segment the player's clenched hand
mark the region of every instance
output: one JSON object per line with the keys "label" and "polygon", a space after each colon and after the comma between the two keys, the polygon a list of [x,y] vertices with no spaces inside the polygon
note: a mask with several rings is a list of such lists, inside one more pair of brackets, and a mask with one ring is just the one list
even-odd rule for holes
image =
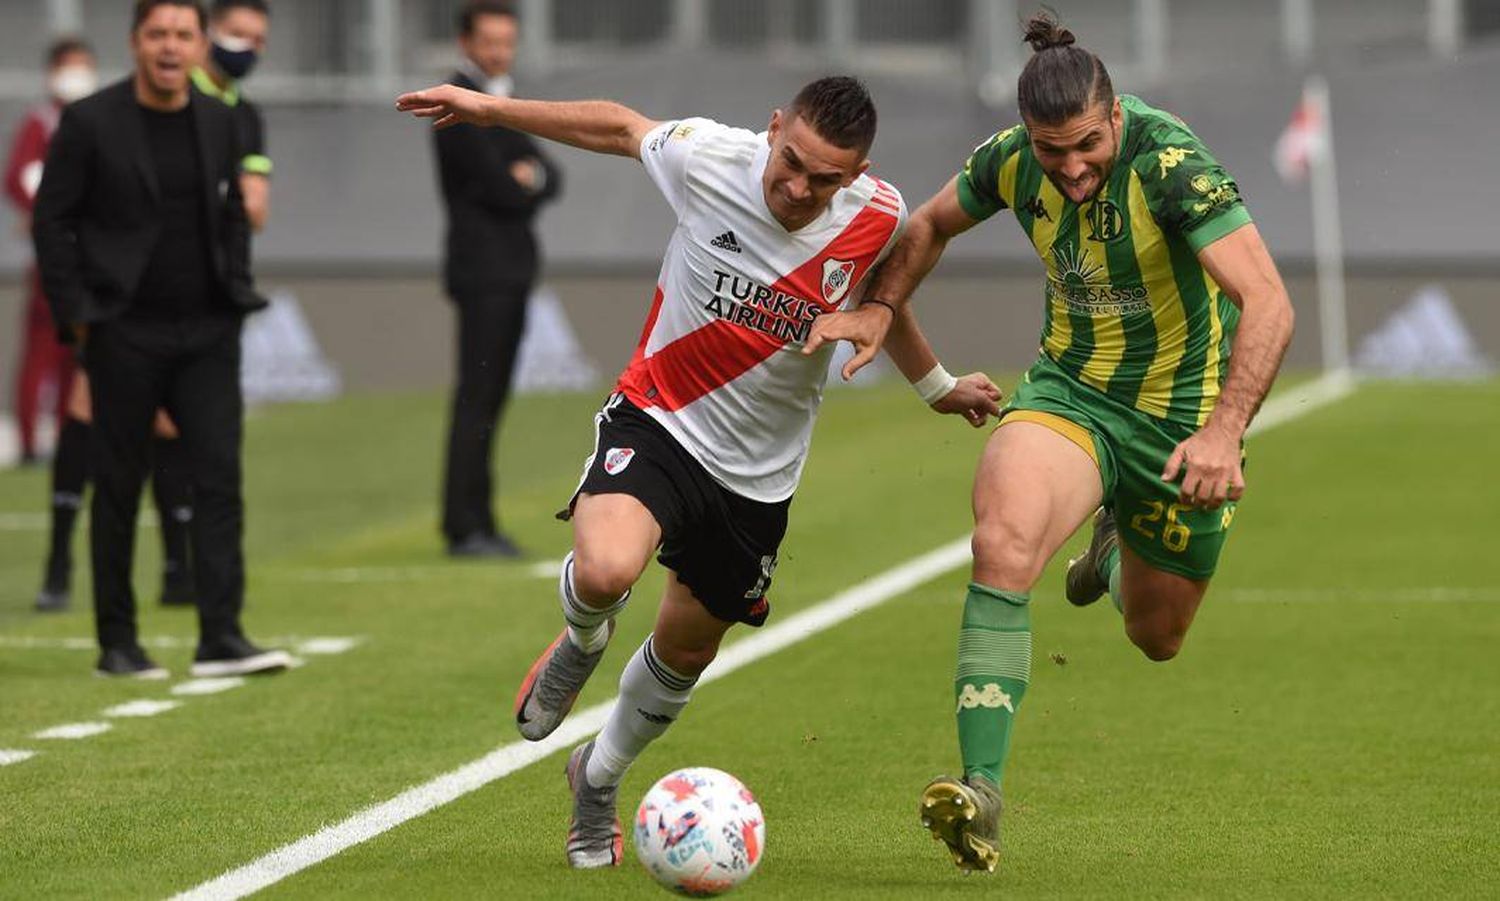
{"label": "player's clenched hand", "polygon": [[1164,481],[1173,482],[1182,474],[1178,501],[1194,507],[1216,509],[1227,500],[1238,502],[1246,486],[1241,465],[1240,438],[1227,429],[1210,423],[1175,447],[1166,464],[1162,477]]}
{"label": "player's clenched hand", "polygon": [[847,339],[855,346],[855,354],[842,369],[842,377],[846,382],[877,355],[894,318],[894,311],[884,303],[864,303],[855,310],[825,313],[813,321],[809,336],[802,349],[804,355],[813,353],[824,344]]}
{"label": "player's clenched hand", "polygon": [[404,94],[397,98],[396,105],[399,111],[409,112],[416,117],[434,119],[434,128],[444,128],[461,123],[485,126],[493,124],[490,120],[490,112],[495,102],[489,95],[452,85],[441,85],[424,90]]}
{"label": "player's clenched hand", "polygon": [[975,428],[983,427],[989,416],[999,417],[999,404],[1003,397],[1001,390],[982,372],[974,372],[959,378],[955,387],[948,393],[931,405],[934,410],[947,414],[960,414]]}

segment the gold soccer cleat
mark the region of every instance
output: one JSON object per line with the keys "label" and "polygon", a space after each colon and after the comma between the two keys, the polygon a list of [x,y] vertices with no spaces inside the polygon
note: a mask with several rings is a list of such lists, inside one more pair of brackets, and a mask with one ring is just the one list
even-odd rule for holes
{"label": "gold soccer cleat", "polygon": [[966,873],[975,871],[994,872],[999,860],[999,840],[998,829],[1002,803],[998,788],[986,779],[977,776],[964,780],[943,776],[929,783],[922,793],[920,813],[922,825],[947,846],[955,864]]}

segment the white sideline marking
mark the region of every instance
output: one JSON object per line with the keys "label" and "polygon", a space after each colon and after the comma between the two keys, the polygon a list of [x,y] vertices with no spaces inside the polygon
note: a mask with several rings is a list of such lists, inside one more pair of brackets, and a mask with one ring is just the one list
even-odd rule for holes
{"label": "white sideline marking", "polygon": [[[43,512],[0,512],[0,531],[22,532],[37,531],[48,531],[51,527],[51,514]],[[160,523],[152,510],[143,510],[138,518],[138,528],[156,529]],[[79,525],[83,529],[88,529],[88,518],[86,512]]]}
{"label": "white sideline marking", "polygon": [[233,677],[196,679],[180,683],[171,689],[172,694],[182,696],[197,696],[214,694],[233,689],[244,685],[246,680],[242,677]]}
{"label": "white sideline marking", "polygon": [[4,749],[0,749],[0,766],[4,766],[21,762],[36,756],[37,752],[28,750]]}
{"label": "white sideline marking", "polygon": [[42,531],[50,529],[50,514],[31,512],[5,512],[0,514],[0,530],[7,531]]}
{"label": "white sideline marking", "polygon": [[532,564],[528,569],[528,575],[535,578],[542,578],[555,579],[560,577],[563,559],[549,561],[542,561]]}
{"label": "white sideline marking", "polygon": [[403,582],[421,581],[448,576],[470,574],[460,567],[409,566],[405,567],[356,567],[321,569],[312,568],[296,570],[290,573],[291,577],[299,581],[313,582],[348,583]]}
{"label": "white sideline marking", "polygon": [[102,722],[79,723],[65,724],[34,733],[32,738],[43,739],[75,740],[94,736],[109,731],[113,728],[111,724]]}
{"label": "white sideline marking", "polygon": [[[428,581],[436,579],[471,578],[477,575],[498,575],[508,572],[501,564],[491,568],[463,563],[442,566],[305,568],[281,572],[287,577],[301,582],[348,584],[373,583],[398,583]],[[556,578],[559,572],[562,560],[533,562],[524,571],[527,576],[537,578]]]}
{"label": "white sideline marking", "polygon": [[85,638],[53,638],[0,636],[0,648],[11,650],[67,650],[90,651],[97,650],[98,645],[95,639]]}
{"label": "white sideline marking", "polygon": [[1297,418],[1352,394],[1358,385],[1354,376],[1347,371],[1337,371],[1326,374],[1315,380],[1284,391],[1266,400],[1247,432],[1247,437],[1271,429],[1283,423]]}
{"label": "white sideline marking", "polygon": [[[614,703],[613,699],[573,713],[547,740],[535,743],[519,741],[500,747],[481,758],[291,844],[176,897],[204,901],[241,898],[270,885],[542,759],[598,731]],[[906,592],[965,563],[969,558],[969,540],[966,536],[912,560],[728,646],[701,677],[699,685],[717,680],[744,666]]]}
{"label": "white sideline marking", "polygon": [[[540,760],[600,730],[616,700],[612,699],[573,713],[549,738],[535,743],[521,741],[503,745],[480,758],[269,853],[256,860],[174,896],[173,901],[232,901],[243,898]],[[724,648],[698,681],[704,685],[902,594],[969,561],[970,537],[966,535],[906,562]],[[1346,375],[1329,375],[1266,403],[1250,431],[1252,435],[1312,411],[1352,393],[1354,382]]]}
{"label": "white sideline marking", "polygon": [[[363,636],[273,636],[265,641],[269,647],[296,646],[298,651],[313,654],[332,654],[346,652],[364,641]],[[0,636],[0,648],[24,650],[60,650],[97,651],[97,644],[94,638],[74,637],[55,638]],[[196,647],[198,639],[178,636],[156,636],[139,639],[143,648],[171,650]],[[306,650],[309,646],[324,650]]]}
{"label": "white sideline marking", "polygon": [[325,637],[308,639],[296,645],[296,651],[301,654],[314,655],[334,655],[344,653],[356,646],[362,639],[351,637]]}
{"label": "white sideline marking", "polygon": [[128,717],[149,717],[178,708],[183,704],[179,701],[142,699],[113,706],[103,711],[104,716],[113,718]]}

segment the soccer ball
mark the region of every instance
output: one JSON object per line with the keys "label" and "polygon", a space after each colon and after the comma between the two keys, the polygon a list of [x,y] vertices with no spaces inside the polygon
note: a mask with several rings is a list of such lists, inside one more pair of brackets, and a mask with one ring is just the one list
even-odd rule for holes
{"label": "soccer ball", "polygon": [[662,778],[646,793],[637,810],[634,829],[636,854],[650,874],[663,886],[684,895],[703,897],[723,894],[749,878],[762,858],[765,846],[764,816],[752,793],[734,776],[711,767],[682,768]]}

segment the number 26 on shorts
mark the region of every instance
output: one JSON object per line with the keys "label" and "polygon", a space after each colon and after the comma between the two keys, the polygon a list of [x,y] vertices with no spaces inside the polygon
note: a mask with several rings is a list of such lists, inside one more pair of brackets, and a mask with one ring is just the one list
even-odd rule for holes
{"label": "number 26 on shorts", "polygon": [[[1130,520],[1131,528],[1148,539],[1154,541],[1159,537],[1162,544],[1167,550],[1177,554],[1186,550],[1192,535],[1190,527],[1178,519],[1179,515],[1190,510],[1188,506],[1175,503],[1167,505],[1160,501],[1144,501],[1145,511],[1132,516]],[[1162,523],[1158,537],[1156,523]]]}

